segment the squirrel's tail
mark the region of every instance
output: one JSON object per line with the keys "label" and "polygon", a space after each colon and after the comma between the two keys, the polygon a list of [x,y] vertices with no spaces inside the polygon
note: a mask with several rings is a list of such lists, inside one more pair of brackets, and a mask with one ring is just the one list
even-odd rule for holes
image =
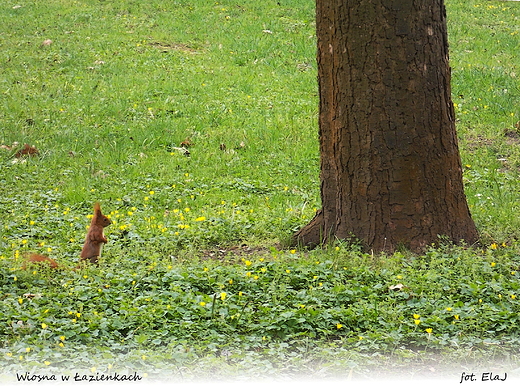
{"label": "squirrel's tail", "polygon": [[57,269],[62,268],[56,261],[46,256],[38,254],[27,254],[23,256],[25,261],[21,268],[23,269],[27,269],[30,265],[37,264],[45,264],[49,267],[53,269]]}

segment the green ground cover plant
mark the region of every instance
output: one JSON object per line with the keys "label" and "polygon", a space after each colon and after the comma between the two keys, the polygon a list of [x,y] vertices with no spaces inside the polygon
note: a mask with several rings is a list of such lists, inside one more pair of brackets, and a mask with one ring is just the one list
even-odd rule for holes
{"label": "green ground cover plant", "polygon": [[[0,207],[0,362],[5,378],[24,371],[53,374],[83,370],[87,373],[138,372],[153,379],[167,376],[182,379],[289,376],[366,377],[397,370],[412,375],[450,372],[491,363],[510,372],[518,367],[520,259],[519,233],[520,101],[518,57],[520,3],[447,0],[452,72],[452,86],[468,202],[482,237],[480,245],[456,247],[440,241],[419,256],[402,250],[392,255],[363,254],[355,244],[337,242],[314,251],[290,249],[285,241],[310,219],[319,205],[319,158],[317,136],[317,95],[313,1],[290,0],[274,1],[48,1],[44,3],[6,0],[0,7]],[[100,265],[74,271],[95,200],[112,219]],[[55,272],[38,266],[22,270],[24,253],[48,254],[66,268]],[[37,147],[36,156],[16,157],[24,142]]]}

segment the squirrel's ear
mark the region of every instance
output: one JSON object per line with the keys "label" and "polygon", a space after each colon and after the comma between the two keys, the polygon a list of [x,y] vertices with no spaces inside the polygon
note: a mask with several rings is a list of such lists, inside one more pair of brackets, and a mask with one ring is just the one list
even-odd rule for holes
{"label": "squirrel's ear", "polygon": [[95,202],[97,203],[94,203],[94,212],[101,211],[101,210],[99,202]]}

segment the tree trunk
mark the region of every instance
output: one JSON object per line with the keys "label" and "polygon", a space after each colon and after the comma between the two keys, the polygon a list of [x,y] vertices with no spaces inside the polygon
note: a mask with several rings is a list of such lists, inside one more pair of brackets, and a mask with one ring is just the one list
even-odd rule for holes
{"label": "tree trunk", "polygon": [[322,208],[311,222],[294,236],[298,243],[313,247],[334,238],[344,239],[354,237],[362,241],[365,247],[374,251],[393,251],[398,245],[417,251],[445,236],[454,242],[474,243],[478,237],[463,191],[462,172],[455,127],[454,111],[451,97],[446,18],[443,0],[424,1],[420,0],[317,0],[318,73],[320,102],[319,126],[320,134]]}

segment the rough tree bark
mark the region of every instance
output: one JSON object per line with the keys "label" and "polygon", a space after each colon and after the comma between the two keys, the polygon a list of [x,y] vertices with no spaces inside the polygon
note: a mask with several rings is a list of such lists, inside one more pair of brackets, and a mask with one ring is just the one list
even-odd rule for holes
{"label": "rough tree bark", "polygon": [[376,251],[391,251],[400,245],[417,251],[445,236],[455,242],[474,243],[478,237],[463,191],[462,171],[455,128],[454,110],[451,98],[446,16],[443,0],[317,0],[318,75],[320,102],[319,122],[321,163],[321,191],[322,207],[311,222],[293,236],[298,243],[312,247],[335,238],[343,239],[353,237],[360,239],[366,248]]}

